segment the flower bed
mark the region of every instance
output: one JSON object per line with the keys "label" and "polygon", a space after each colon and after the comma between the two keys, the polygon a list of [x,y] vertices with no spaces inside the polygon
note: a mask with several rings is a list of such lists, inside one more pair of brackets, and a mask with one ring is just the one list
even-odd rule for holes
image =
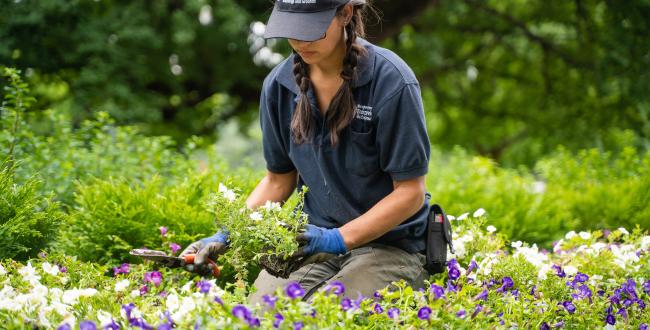
{"label": "flower bed", "polygon": [[0,321],[8,328],[46,327],[64,329],[177,328],[243,328],[252,327],[294,329],[309,328],[424,328],[437,327],[460,328],[594,328],[609,327],[647,329],[650,319],[646,305],[650,300],[650,236],[638,229],[629,232],[623,228],[608,232],[571,232],[554,245],[553,251],[544,251],[523,242],[509,242],[492,226],[487,226],[481,210],[472,217],[466,214],[453,221],[457,254],[449,260],[446,274],[433,275],[425,289],[415,290],[404,283],[396,283],[398,290],[390,292],[386,289],[378,290],[373,297],[352,296],[341,283],[334,282],[305,302],[300,299],[306,292],[296,283],[278,289],[276,295],[265,297],[265,306],[246,305],[246,284],[230,284],[223,288],[217,286],[214,279],[203,279],[181,270],[158,269],[152,264],[110,266],[79,262],[73,258],[54,254],[33,259],[25,264],[7,260],[0,264]]}

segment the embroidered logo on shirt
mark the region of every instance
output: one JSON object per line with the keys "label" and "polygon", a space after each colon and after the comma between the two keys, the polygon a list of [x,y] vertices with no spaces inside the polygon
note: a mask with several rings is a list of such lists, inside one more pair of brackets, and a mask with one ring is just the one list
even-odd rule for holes
{"label": "embroidered logo on shirt", "polygon": [[357,104],[356,109],[356,119],[364,120],[367,121],[371,121],[372,119],[372,109],[374,109],[370,106]]}

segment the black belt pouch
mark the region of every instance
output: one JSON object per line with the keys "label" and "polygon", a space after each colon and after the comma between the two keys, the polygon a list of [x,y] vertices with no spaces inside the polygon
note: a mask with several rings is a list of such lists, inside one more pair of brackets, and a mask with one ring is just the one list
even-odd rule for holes
{"label": "black belt pouch", "polygon": [[449,246],[451,253],[455,253],[452,242],[452,234],[451,225],[446,215],[441,206],[437,204],[431,205],[429,214],[427,220],[427,230],[426,261],[425,269],[426,268],[430,275],[444,272],[447,259],[447,246]]}

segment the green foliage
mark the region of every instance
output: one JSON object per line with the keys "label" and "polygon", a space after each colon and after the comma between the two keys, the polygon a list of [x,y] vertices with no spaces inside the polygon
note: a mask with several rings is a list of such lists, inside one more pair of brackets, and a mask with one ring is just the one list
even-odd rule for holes
{"label": "green foliage", "polygon": [[47,247],[55,235],[63,216],[59,209],[57,204],[39,194],[38,187],[40,183],[34,179],[29,180],[23,184],[16,184],[13,178],[11,167],[3,165],[0,169],[0,260],[8,258],[23,260],[34,256],[41,250]]}
{"label": "green foliage", "polygon": [[422,84],[431,140],[447,149],[457,145],[478,152],[509,166],[521,164],[533,165],[538,158],[553,151],[559,143],[571,150],[594,147],[608,149],[621,128],[632,129],[636,147],[650,147],[650,70],[650,58],[646,55],[650,49],[649,28],[650,6],[647,1],[539,1],[493,0],[486,1],[468,0],[458,1],[444,0],[429,6],[402,28],[401,33],[383,44],[399,53],[414,70]]}
{"label": "green foliage", "polygon": [[137,261],[128,255],[131,249],[145,247],[157,249],[163,243],[159,228],[163,225],[175,234],[176,243],[184,246],[215,231],[214,219],[204,208],[202,204],[215,185],[210,174],[194,174],[173,185],[165,185],[159,177],[154,177],[141,183],[124,179],[97,180],[86,185],[79,185],[75,201],[76,205],[65,225],[57,244],[58,248],[70,255],[77,255],[81,260],[108,263],[116,263],[124,261]]}
{"label": "green foliage", "polygon": [[427,177],[427,187],[431,193],[433,201],[442,205],[449,214],[458,216],[462,210],[485,208],[498,230],[514,240],[522,240],[541,243],[546,246],[559,237],[559,233],[581,229],[614,229],[619,227],[634,228],[637,224],[644,228],[650,227],[650,170],[650,152],[639,151],[631,147],[623,147],[621,153],[602,152],[595,149],[583,150],[576,154],[561,148],[554,154],[541,159],[536,165],[534,173],[522,167],[518,170],[499,167],[491,159],[470,155],[458,147],[449,155],[437,150],[432,151],[431,169]]}

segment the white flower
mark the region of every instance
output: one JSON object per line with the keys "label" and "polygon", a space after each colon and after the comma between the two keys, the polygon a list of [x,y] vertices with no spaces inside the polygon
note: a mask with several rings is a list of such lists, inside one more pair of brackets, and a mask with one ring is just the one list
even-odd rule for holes
{"label": "white flower", "polygon": [[193,281],[191,281],[187,282],[182,288],[181,286],[181,292],[189,292],[193,284]]}
{"label": "white flower", "polygon": [[470,213],[464,213],[460,215],[457,219],[458,220],[463,220],[467,218],[469,214]]}
{"label": "white flower", "polygon": [[256,212],[253,212],[249,215],[252,220],[257,221],[261,221],[263,218],[262,214],[260,212],[254,211]]}
{"label": "white flower", "polygon": [[137,289],[135,289],[131,291],[130,294],[131,297],[139,297],[140,295],[140,291]]}
{"label": "white flower", "polygon": [[563,239],[560,239],[553,247],[553,252],[556,253],[557,253],[562,249]]}
{"label": "white flower", "polygon": [[455,219],[457,218],[452,215],[447,215],[448,220],[450,221],[457,220]]}
{"label": "white flower", "polygon": [[101,327],[104,327],[113,323],[113,318],[111,314],[103,310],[99,310],[98,312],[97,310],[97,318]]}
{"label": "white flower", "polygon": [[172,313],[176,311],[179,308],[180,304],[178,296],[174,293],[171,293],[167,296],[166,301],[166,306],[168,310]]}
{"label": "white flower", "polygon": [[571,265],[567,265],[566,267],[565,265],[564,271],[566,275],[574,275],[578,272],[577,268]]}
{"label": "white flower", "polygon": [[55,276],[59,273],[59,269],[57,265],[53,265],[48,262],[44,262],[42,265],[44,272],[53,276]]}
{"label": "white flower", "polygon": [[629,232],[623,227],[618,228],[618,230],[624,235],[629,235]]}
{"label": "white flower", "polygon": [[486,230],[490,233],[494,233],[497,229],[492,225],[488,225],[490,226],[487,226]]}
{"label": "white flower", "polygon": [[580,237],[584,240],[589,240],[587,239],[591,238],[591,234],[589,232],[581,231],[579,234]]}
{"label": "white flower", "polygon": [[221,192],[223,196],[231,202],[233,202],[236,198],[236,193],[235,195],[234,191],[230,190],[224,185],[221,183],[219,183],[219,192]]}
{"label": "white flower", "polygon": [[643,249],[648,249],[646,248],[650,247],[650,236],[643,236],[640,241],[640,247]]}
{"label": "white flower", "polygon": [[273,202],[269,200],[268,199],[263,207],[266,210],[270,212],[271,211],[279,211],[281,210],[281,206],[280,203],[276,202]]}
{"label": "white flower", "polygon": [[124,291],[130,284],[130,281],[127,279],[126,279],[118,281],[115,285],[115,291],[118,292]]}
{"label": "white flower", "polygon": [[29,282],[32,286],[36,285],[40,283],[39,281],[41,277],[36,272],[36,268],[32,267],[30,262],[28,262],[28,264],[20,269],[18,271],[19,274],[23,276],[23,280]]}
{"label": "white flower", "polygon": [[473,214],[473,217],[478,218],[478,217],[482,217],[487,212],[482,208],[477,209]]}
{"label": "white flower", "polygon": [[185,297],[181,300],[180,307],[177,312],[172,314],[172,319],[177,321],[183,319],[183,316],[189,312],[195,309],[196,305],[194,301],[191,297]]}
{"label": "white flower", "polygon": [[569,240],[576,236],[577,235],[575,231],[571,231],[567,233],[566,232],[565,239]]}
{"label": "white flower", "polygon": [[523,244],[522,241],[516,241],[511,243],[511,247],[515,248],[519,248],[522,247]]}
{"label": "white flower", "polygon": [[1,263],[0,266],[0,276],[6,275],[7,273],[5,269],[2,265]]}
{"label": "white flower", "polygon": [[526,260],[537,267],[542,267],[548,260],[548,256],[540,252],[536,244],[531,247],[522,247],[518,248],[514,255],[515,256],[519,255],[523,255]]}

